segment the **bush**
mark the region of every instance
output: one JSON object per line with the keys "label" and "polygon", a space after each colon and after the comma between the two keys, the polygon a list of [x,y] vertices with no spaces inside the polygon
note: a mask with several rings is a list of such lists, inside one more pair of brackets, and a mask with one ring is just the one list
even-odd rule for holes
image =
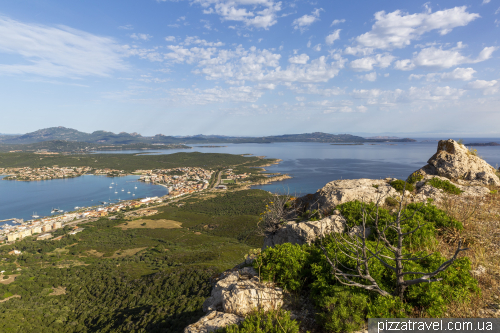
{"label": "bush", "polygon": [[401,193],[403,193],[403,190],[406,189],[406,191],[412,192],[414,189],[414,188],[413,184],[406,182],[402,180],[394,180],[396,181],[392,181],[390,184],[394,189]]}
{"label": "bush", "polygon": [[419,172],[414,172],[408,177],[407,182],[408,183],[413,185],[417,182],[423,180],[424,176]]}
{"label": "bush", "polygon": [[365,293],[357,293],[352,290],[340,286],[334,296],[327,296],[319,300],[316,305],[322,310],[318,315],[318,320],[328,332],[348,332],[361,329],[362,325],[364,324],[368,308],[369,298]]}
{"label": "bush", "polygon": [[373,302],[368,306],[368,311],[367,318],[406,318],[411,311],[411,306],[402,302],[398,297],[389,297],[377,296]]}
{"label": "bush", "polygon": [[290,313],[282,310],[277,311],[271,311],[266,313],[258,312],[245,318],[245,320],[239,325],[231,325],[215,331],[218,333],[299,333],[299,324],[290,318]]}
{"label": "bush", "polygon": [[399,205],[399,201],[391,197],[386,197],[385,200],[385,204],[390,207],[397,207]]}
{"label": "bush", "polygon": [[428,179],[427,183],[436,188],[441,189],[446,192],[452,194],[458,195],[462,193],[463,191],[461,190],[450,182],[450,181],[446,180],[442,180],[438,178],[433,178],[429,180]]}
{"label": "bush", "polygon": [[286,290],[295,291],[301,290],[308,272],[307,266],[309,257],[309,253],[307,252],[307,248],[296,244],[285,243],[272,248],[267,248],[261,255],[257,257],[253,264],[254,268],[261,274],[261,279],[275,282]]}
{"label": "bush", "polygon": [[494,195],[498,193],[498,191],[496,190],[492,190],[491,189],[490,194]]}
{"label": "bush", "polygon": [[4,299],[10,297],[14,295],[10,292],[5,292],[7,293],[4,293],[3,297]]}

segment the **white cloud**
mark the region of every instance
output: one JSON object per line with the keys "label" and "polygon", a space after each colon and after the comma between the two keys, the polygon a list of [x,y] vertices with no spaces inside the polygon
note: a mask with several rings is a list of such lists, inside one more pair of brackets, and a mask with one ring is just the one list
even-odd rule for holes
{"label": "white cloud", "polygon": [[311,15],[306,14],[299,18],[294,20],[292,24],[294,27],[294,29],[303,31],[307,30],[308,27],[315,22],[319,20],[320,12],[324,10],[320,7],[319,9],[315,9],[311,14]]}
{"label": "white cloud", "polygon": [[420,88],[412,87],[405,91],[401,89],[389,90],[384,91],[379,89],[364,90],[362,89],[358,90],[354,89],[351,95],[354,98],[367,100],[367,104],[372,105],[376,105],[395,106],[400,103],[409,103],[421,101],[430,102],[437,102],[449,100],[457,100],[465,94],[465,90],[454,88],[447,86],[441,87],[428,86]]}
{"label": "white cloud", "polygon": [[500,82],[496,80],[487,81],[483,80],[475,80],[477,81],[469,82],[466,87],[468,89],[482,90],[484,96],[485,95],[489,95],[498,93],[500,90]]}
{"label": "white cloud", "polygon": [[309,56],[306,54],[303,54],[289,58],[289,62],[293,64],[306,64],[309,59]]}
{"label": "white cloud", "polygon": [[374,49],[372,48],[367,48],[359,46],[354,46],[356,47],[346,47],[344,51],[344,54],[348,55],[361,56],[366,56],[372,54]]}
{"label": "white cloud", "polygon": [[129,24],[128,25],[120,26],[117,28],[124,30],[133,30],[133,26]]}
{"label": "white cloud", "polygon": [[341,29],[338,29],[336,30],[325,38],[325,40],[326,44],[331,45],[333,45],[334,41],[340,39],[340,33]]}
{"label": "white cloud", "polygon": [[369,73],[364,75],[358,76],[360,78],[364,80],[373,82],[376,81],[377,76],[376,72],[371,72],[373,73]]}
{"label": "white cloud", "polygon": [[344,90],[338,87],[329,88],[323,89],[317,87],[317,85],[313,84],[304,84],[300,87],[299,87],[292,85],[289,87],[294,93],[312,95],[319,95],[328,97],[331,96],[336,96],[341,95],[345,93]]}
{"label": "white cloud", "polygon": [[323,111],[324,114],[341,112],[342,113],[350,113],[355,111],[349,106],[332,106]]}
{"label": "white cloud", "polygon": [[482,4],[487,4],[492,0],[483,0]]}
{"label": "white cloud", "polygon": [[402,48],[410,45],[411,41],[417,39],[424,34],[437,29],[441,35],[447,34],[454,28],[466,25],[481,16],[476,13],[469,13],[466,6],[462,6],[431,13],[429,9],[426,13],[412,14],[403,13],[399,10],[389,13],[382,11],[375,13],[375,23],[372,27],[372,30],[359,36],[355,39],[360,46],[369,48],[380,49],[387,49]]}
{"label": "white cloud", "polygon": [[172,102],[186,105],[203,105],[215,103],[240,102],[255,103],[263,95],[262,91],[248,86],[232,87],[225,89],[217,86],[209,89],[185,89],[183,88],[173,89],[168,92],[171,97],[170,102]]}
{"label": "white cloud", "polygon": [[151,35],[147,34],[138,33],[134,33],[130,35],[130,37],[136,40],[140,40],[139,39],[147,41],[151,39],[152,37]]}
{"label": "white cloud", "polygon": [[347,20],[343,19],[338,20],[340,19],[336,19],[333,21],[332,22],[330,26],[332,26],[343,23]]}
{"label": "white cloud", "polygon": [[127,69],[128,67],[123,60],[126,55],[123,48],[113,38],[97,36],[83,31],[70,28],[65,26],[53,27],[35,24],[26,24],[0,15],[0,52],[17,56],[18,64],[0,64],[0,73],[19,74],[26,73],[54,77],[74,77],[91,75],[102,76],[107,76],[114,71]]}
{"label": "white cloud", "polygon": [[374,66],[381,67],[379,68],[384,68],[388,67],[395,58],[395,57],[389,54],[378,54],[373,57],[367,57],[354,60],[350,64],[351,69],[358,71],[369,71],[373,70]]}
{"label": "white cloud", "polygon": [[409,79],[420,79],[425,77],[427,81],[434,82],[442,80],[456,80],[469,81],[473,79],[473,75],[477,72],[472,68],[455,68],[452,72],[438,73],[431,73],[424,75],[419,75],[411,74]]}
{"label": "white cloud", "polygon": [[253,27],[267,29],[277,23],[277,17],[276,13],[281,10],[281,2],[274,2],[274,0],[193,0],[192,3],[199,3],[204,8],[203,13],[206,14],[216,14],[220,16],[222,21],[236,21],[243,22],[245,25]]}
{"label": "white cloud", "polygon": [[201,39],[196,36],[188,36],[181,45],[188,46],[193,44],[195,45],[199,45],[207,47],[218,47],[226,45],[222,42],[209,42],[203,39]]}
{"label": "white cloud", "polygon": [[459,42],[457,47],[448,50],[444,50],[441,48],[431,47],[422,49],[412,60],[408,59],[400,60],[396,61],[395,65],[395,69],[404,70],[411,70],[418,66],[420,67],[433,68],[438,68],[442,69],[449,68],[463,64],[481,62],[490,59],[493,53],[498,47],[485,47],[475,59],[462,55],[460,49],[464,48],[460,42]]}
{"label": "white cloud", "polygon": [[165,40],[168,42],[173,42],[177,39],[176,38],[175,36],[167,36],[166,38],[165,36]]}
{"label": "white cloud", "polygon": [[313,50],[318,52],[321,51],[321,44],[318,44],[314,46],[313,49]]}

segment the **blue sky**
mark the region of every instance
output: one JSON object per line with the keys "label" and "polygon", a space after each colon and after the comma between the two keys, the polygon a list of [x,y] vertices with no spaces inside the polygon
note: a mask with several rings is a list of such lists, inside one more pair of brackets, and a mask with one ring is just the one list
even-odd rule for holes
{"label": "blue sky", "polygon": [[425,2],[421,1],[384,1],[164,0],[53,1],[47,0],[17,0],[3,3],[0,9],[0,133],[24,133],[51,126],[65,126],[88,132],[96,130],[136,132],[146,135],[164,134],[171,135],[217,134],[251,136],[312,132],[422,136],[500,136],[500,1],[494,0]]}

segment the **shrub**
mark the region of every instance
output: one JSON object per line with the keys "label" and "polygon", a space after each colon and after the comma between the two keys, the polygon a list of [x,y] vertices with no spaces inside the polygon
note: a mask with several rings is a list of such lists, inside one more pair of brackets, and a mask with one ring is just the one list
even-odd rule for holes
{"label": "shrub", "polygon": [[490,194],[494,195],[498,193],[498,191],[496,190],[492,190],[491,189]]}
{"label": "shrub", "polygon": [[262,312],[258,312],[247,317],[245,319],[240,325],[231,325],[215,331],[218,333],[299,333],[299,324],[290,318],[290,313],[282,310],[277,311],[271,311],[266,313]]}
{"label": "shrub", "polygon": [[373,187],[377,189],[379,188],[379,185],[372,184],[372,188]]}
{"label": "shrub", "polygon": [[433,178],[429,180],[428,179],[427,183],[436,188],[441,189],[446,192],[452,194],[458,195],[462,193],[463,191],[461,190],[449,181],[447,180],[442,180],[438,178]]}
{"label": "shrub", "polygon": [[4,292],[3,298],[7,298],[12,296],[14,295],[10,292],[6,292],[5,294]]}
{"label": "shrub", "polygon": [[391,207],[395,207],[399,205],[399,201],[391,197],[386,197],[385,199],[385,203],[386,205]]}
{"label": "shrub", "polygon": [[408,183],[413,185],[414,184],[419,181],[423,180],[424,176],[419,172],[414,172],[408,177],[407,182]]}
{"label": "shrub", "polygon": [[414,186],[410,183],[406,182],[402,180],[394,180],[396,181],[392,181],[390,184],[394,189],[401,193],[402,193],[404,189],[405,189],[410,192],[411,192],[414,190]]}
{"label": "shrub", "polygon": [[328,332],[348,332],[358,330],[361,328],[365,321],[369,301],[369,297],[364,293],[359,293],[353,292],[354,290],[342,287],[338,287],[338,291],[332,296],[327,296],[321,299],[317,302],[317,306],[322,310],[318,315],[318,320]]}
{"label": "shrub", "polygon": [[373,302],[369,304],[367,314],[367,318],[406,318],[407,314],[411,312],[411,306],[402,302],[398,297],[389,297],[377,296]]}
{"label": "shrub", "polygon": [[302,288],[308,273],[308,264],[309,254],[305,247],[296,244],[284,243],[272,248],[267,248],[261,255],[257,257],[253,264],[254,268],[259,271],[263,280],[273,281],[286,290],[293,291],[297,291]]}

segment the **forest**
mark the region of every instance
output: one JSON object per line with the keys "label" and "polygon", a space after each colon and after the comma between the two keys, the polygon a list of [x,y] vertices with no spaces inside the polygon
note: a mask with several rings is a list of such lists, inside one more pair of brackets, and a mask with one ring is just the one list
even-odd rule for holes
{"label": "forest", "polygon": [[[123,214],[116,220],[103,219],[83,224],[84,231],[73,236],[66,236],[59,241],[37,241],[30,237],[11,245],[0,246],[0,271],[5,271],[2,280],[7,281],[10,276],[16,276],[14,282],[7,284],[0,283],[0,332],[182,332],[187,325],[196,321],[202,316],[201,305],[211,292],[210,277],[243,261],[244,255],[252,248],[261,246],[262,238],[255,235],[259,214],[269,196],[267,192],[259,190],[246,190],[223,194],[201,194],[179,203],[157,208],[158,214],[147,218],[154,220],[174,220],[182,223],[182,228],[175,229],[150,228],[124,229],[116,227],[131,222]],[[8,255],[14,248],[23,252],[20,256]],[[67,228],[56,233],[62,235],[68,232]],[[226,209],[218,209],[222,204]]]}
{"label": "forest", "polygon": [[251,166],[258,166],[274,162],[276,160],[268,159],[261,159],[256,157],[215,153],[183,152],[165,155],[135,154],[88,154],[66,155],[49,155],[43,156],[32,153],[15,152],[11,153],[0,153],[0,168],[15,167],[29,167],[36,168],[56,165],[60,167],[75,167],[88,166],[97,169],[109,168],[122,170],[129,172],[141,169],[164,169],[182,167],[201,167],[207,169],[214,169],[239,165],[243,164]]}

